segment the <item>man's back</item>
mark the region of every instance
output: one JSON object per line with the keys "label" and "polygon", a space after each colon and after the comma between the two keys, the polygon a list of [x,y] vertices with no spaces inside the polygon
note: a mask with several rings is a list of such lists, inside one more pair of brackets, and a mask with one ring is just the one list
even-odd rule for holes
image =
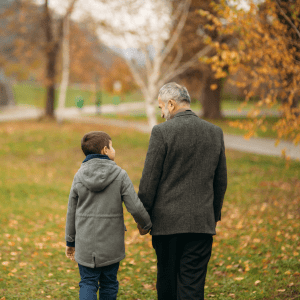
{"label": "man's back", "polygon": [[149,146],[139,190],[139,197],[150,214],[153,226],[151,231],[151,235],[161,235],[190,232],[215,234],[215,222],[220,219],[220,214],[227,183],[226,161],[222,129],[197,117],[192,111],[188,110],[176,114],[173,119],[158,125],[154,127],[151,136]]}

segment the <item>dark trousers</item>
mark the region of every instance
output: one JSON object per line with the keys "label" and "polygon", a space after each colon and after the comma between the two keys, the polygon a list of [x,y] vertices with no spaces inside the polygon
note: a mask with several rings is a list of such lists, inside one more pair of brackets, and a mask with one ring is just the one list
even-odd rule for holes
{"label": "dark trousers", "polygon": [[116,300],[119,286],[119,283],[117,279],[117,274],[119,267],[119,262],[114,264],[102,267],[95,268],[91,268],[78,264],[81,280],[79,283],[80,288],[79,295],[79,300],[97,300],[97,292],[99,287],[99,298],[102,300]]}
{"label": "dark trousers", "polygon": [[185,233],[181,234],[165,235],[152,236],[152,244],[157,256],[157,280],[156,289],[157,287],[158,300],[177,300],[190,299],[204,300],[204,289],[207,267],[211,254],[213,239],[212,235],[196,233]]}

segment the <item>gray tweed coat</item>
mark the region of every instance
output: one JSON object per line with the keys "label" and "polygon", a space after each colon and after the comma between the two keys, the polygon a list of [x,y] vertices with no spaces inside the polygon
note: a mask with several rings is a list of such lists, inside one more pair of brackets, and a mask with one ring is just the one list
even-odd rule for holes
{"label": "gray tweed coat", "polygon": [[221,210],[227,185],[227,173],[225,151],[222,129],[200,118],[199,118],[191,109],[182,112],[178,112],[172,119],[153,127],[139,188],[138,196],[151,217],[152,224],[151,235],[166,235],[180,233],[205,233],[215,235],[215,223],[221,219]]}

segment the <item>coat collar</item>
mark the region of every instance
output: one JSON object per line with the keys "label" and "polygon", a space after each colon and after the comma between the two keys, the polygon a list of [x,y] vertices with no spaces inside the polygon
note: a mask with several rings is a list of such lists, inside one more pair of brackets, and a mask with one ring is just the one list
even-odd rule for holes
{"label": "coat collar", "polygon": [[188,110],[178,112],[172,117],[174,118],[183,116],[192,115],[198,117],[192,110],[188,109]]}
{"label": "coat collar", "polygon": [[95,158],[106,159],[110,160],[108,156],[107,155],[97,154],[88,154],[84,160],[83,163],[85,163],[85,162],[90,160],[91,159]]}

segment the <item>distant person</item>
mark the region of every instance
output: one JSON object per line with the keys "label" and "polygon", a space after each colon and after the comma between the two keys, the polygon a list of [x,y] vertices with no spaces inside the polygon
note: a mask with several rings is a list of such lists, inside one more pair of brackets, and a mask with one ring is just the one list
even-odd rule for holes
{"label": "distant person", "polygon": [[124,233],[125,228],[122,202],[124,202],[127,209],[144,230],[148,230],[152,226],[149,216],[138,197],[132,183],[125,170],[121,169],[114,161],[115,153],[110,136],[106,132],[95,131],[85,134],[81,141],[81,147],[86,157],[75,175],[70,192],[67,213],[65,234],[66,244],[66,256],[78,263],[81,280],[79,284],[80,288],[79,299],[96,300],[99,287],[99,299],[116,299],[119,286],[117,278],[117,272],[119,268],[119,263],[125,256]]}
{"label": "distant person", "polygon": [[[204,299],[204,289],[207,267],[211,254],[213,239],[217,222],[221,220],[221,210],[227,185],[227,173],[223,132],[219,127],[199,118],[190,108],[191,99],[186,88],[174,82],[163,85],[158,94],[158,105],[162,112],[162,117],[168,121],[153,127],[139,189],[138,196],[151,217],[152,225],[151,231],[152,241],[157,257],[157,290],[158,300]],[[141,234],[145,234],[150,230],[144,230],[138,225]]]}

